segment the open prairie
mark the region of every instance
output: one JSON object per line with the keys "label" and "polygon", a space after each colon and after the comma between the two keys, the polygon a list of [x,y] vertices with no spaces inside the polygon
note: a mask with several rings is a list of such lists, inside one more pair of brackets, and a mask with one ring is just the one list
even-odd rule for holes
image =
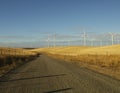
{"label": "open prairie", "polygon": [[66,53],[69,54],[67,53],[74,55],[79,55],[88,54],[92,54],[97,55],[95,54],[102,55],[119,55],[120,53],[120,45],[114,45],[110,46],[106,46],[100,47],[96,47],[82,46],[73,46],[59,47],[44,48],[35,49],[30,51],[44,52],[48,52],[52,54],[52,53],[55,54],[53,53],[58,54],[66,55]]}
{"label": "open prairie", "polygon": [[78,46],[62,47],[46,48],[35,49],[31,51],[41,52],[39,53],[45,53],[52,57],[57,58],[68,61],[69,62],[70,62],[84,66],[88,68],[99,72],[102,73],[109,75],[116,78],[120,79],[120,45],[112,45],[112,46],[96,47],[90,47]]}

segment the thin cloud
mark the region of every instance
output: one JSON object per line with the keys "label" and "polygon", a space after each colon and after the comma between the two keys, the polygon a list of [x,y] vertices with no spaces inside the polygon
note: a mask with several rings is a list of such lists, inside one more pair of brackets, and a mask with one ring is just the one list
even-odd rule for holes
{"label": "thin cloud", "polygon": [[25,36],[13,35],[0,35],[0,38],[11,39],[13,38],[14,40],[14,38],[19,39],[32,38],[32,36]]}
{"label": "thin cloud", "polygon": [[93,29],[93,28],[86,26],[72,26],[74,27],[70,27],[66,30],[73,31],[75,32],[73,33],[77,32],[81,32],[86,31]]}
{"label": "thin cloud", "polygon": [[51,38],[54,37],[62,39],[69,38],[79,38],[81,36],[75,35],[67,35],[55,34],[57,35],[52,35],[50,36]]}

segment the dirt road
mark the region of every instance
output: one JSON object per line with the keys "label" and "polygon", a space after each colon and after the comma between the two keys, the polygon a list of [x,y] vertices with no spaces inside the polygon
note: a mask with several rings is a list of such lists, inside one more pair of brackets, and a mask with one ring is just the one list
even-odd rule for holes
{"label": "dirt road", "polygon": [[83,67],[82,67],[69,63],[54,59],[51,58],[44,55],[41,55],[40,57],[35,60],[28,63],[11,72],[4,77],[5,78],[0,79],[0,93],[120,93],[120,81],[104,75],[94,72]]}

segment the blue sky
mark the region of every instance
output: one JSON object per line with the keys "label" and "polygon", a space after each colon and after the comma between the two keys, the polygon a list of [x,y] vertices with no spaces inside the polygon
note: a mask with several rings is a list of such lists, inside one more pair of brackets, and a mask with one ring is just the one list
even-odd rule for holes
{"label": "blue sky", "polygon": [[82,32],[82,28],[83,28],[88,32],[101,33],[116,32],[120,32],[120,0],[0,0],[0,35],[1,39],[0,42],[4,43],[5,42],[27,42],[36,41],[38,42],[41,38],[41,40],[45,38],[46,34],[51,34],[55,33],[60,34],[72,34],[80,32]]}

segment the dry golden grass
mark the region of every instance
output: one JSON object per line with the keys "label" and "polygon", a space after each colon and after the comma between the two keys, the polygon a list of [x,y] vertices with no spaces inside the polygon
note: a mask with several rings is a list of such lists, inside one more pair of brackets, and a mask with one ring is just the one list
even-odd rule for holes
{"label": "dry golden grass", "polygon": [[34,59],[37,55],[36,53],[31,51],[19,48],[0,48],[0,76],[1,76],[9,71],[14,68],[15,68],[20,65],[30,60]]}
{"label": "dry golden grass", "polygon": [[0,55],[3,56],[22,56],[31,55],[35,55],[35,53],[31,51],[20,48],[0,48]]}
{"label": "dry golden grass", "polygon": [[92,47],[78,46],[64,47],[46,48],[33,49],[32,51],[43,52],[48,52],[52,54],[58,54],[67,55],[65,54],[69,55],[67,54],[72,55],[82,55],[86,54],[84,55],[88,54],[92,54],[97,55],[95,54],[100,55],[120,55],[120,45],[114,45],[112,46],[97,47]]}
{"label": "dry golden grass", "polygon": [[59,58],[67,61],[76,62],[80,62],[84,64],[96,65],[101,67],[105,67],[109,68],[118,69],[120,68],[120,55],[80,55],[76,56],[66,55],[62,56],[62,55],[51,54],[47,54],[54,57],[55,58]]}
{"label": "dry golden grass", "polygon": [[71,55],[69,54],[74,55],[78,54],[85,49],[94,48],[92,47],[78,46],[73,46],[69,47],[56,47],[48,48],[44,48],[34,49],[30,51],[41,52],[45,52],[53,54],[65,55],[69,55],[67,54]]}

